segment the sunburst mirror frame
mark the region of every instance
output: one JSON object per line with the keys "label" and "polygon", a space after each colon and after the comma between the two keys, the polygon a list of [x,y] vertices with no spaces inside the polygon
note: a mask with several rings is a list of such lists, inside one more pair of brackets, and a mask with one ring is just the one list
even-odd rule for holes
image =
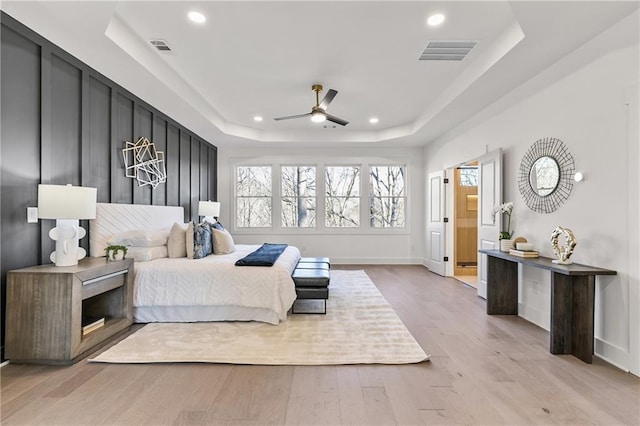
{"label": "sunburst mirror frame", "polygon": [[[534,211],[541,213],[551,213],[558,209],[570,196],[574,183],[573,178],[575,171],[575,165],[573,157],[561,140],[551,137],[547,137],[536,141],[529,149],[524,156],[520,165],[518,181],[518,187],[523,198],[528,207]],[[550,157],[554,159],[558,166],[559,172],[559,177],[558,182],[554,190],[547,195],[541,196],[532,188],[530,176],[532,168],[538,159],[543,157]]]}

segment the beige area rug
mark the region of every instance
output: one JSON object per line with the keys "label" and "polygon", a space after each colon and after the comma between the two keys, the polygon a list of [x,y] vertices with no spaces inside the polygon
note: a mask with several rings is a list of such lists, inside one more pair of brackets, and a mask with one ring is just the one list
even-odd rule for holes
{"label": "beige area rug", "polygon": [[[330,294],[326,315],[290,314],[286,321],[278,325],[253,322],[165,323],[150,323],[121,342],[90,360],[94,362],[125,363],[194,362],[274,365],[326,365],[349,364],[405,364],[422,362],[429,358],[364,271],[349,271],[331,270]],[[296,311],[303,309],[301,305],[296,307]]]}

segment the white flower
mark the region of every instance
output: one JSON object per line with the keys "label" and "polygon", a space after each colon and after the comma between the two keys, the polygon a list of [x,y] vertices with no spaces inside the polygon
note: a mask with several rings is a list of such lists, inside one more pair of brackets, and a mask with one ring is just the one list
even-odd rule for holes
{"label": "white flower", "polygon": [[493,212],[493,218],[495,224],[495,218],[498,213],[503,214],[507,214],[508,218],[507,225],[507,231],[500,231],[500,239],[509,239],[513,236],[513,232],[511,230],[511,217],[514,205],[513,202],[506,202],[498,206],[494,207]]}
{"label": "white flower", "polygon": [[506,213],[510,216],[513,210],[514,205],[513,202],[507,202],[495,207],[494,206],[493,212],[494,216],[498,213]]}

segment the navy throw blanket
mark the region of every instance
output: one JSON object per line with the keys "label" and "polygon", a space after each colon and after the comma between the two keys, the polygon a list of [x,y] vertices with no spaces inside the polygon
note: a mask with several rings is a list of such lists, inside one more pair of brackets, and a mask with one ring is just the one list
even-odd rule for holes
{"label": "navy throw blanket", "polygon": [[276,244],[264,243],[260,248],[241,259],[237,260],[235,264],[237,266],[272,266],[288,245],[286,244]]}

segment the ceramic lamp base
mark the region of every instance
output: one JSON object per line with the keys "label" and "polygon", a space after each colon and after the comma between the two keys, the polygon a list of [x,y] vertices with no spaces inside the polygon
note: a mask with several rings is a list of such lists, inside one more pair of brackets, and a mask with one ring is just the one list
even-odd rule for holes
{"label": "ceramic lamp base", "polygon": [[86,235],[84,228],[80,227],[78,219],[58,219],[56,222],[56,227],[52,229],[49,233],[50,238],[56,242],[56,250],[50,254],[50,260],[57,266],[74,266],[78,264],[78,261],[86,256],[86,249],[79,247],[79,239]]}

